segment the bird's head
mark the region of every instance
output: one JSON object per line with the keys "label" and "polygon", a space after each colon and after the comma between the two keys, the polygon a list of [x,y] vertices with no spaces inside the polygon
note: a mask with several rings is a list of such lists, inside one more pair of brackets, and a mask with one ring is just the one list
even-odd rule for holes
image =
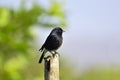
{"label": "bird's head", "polygon": [[65,32],[62,28],[58,27],[57,27],[53,29],[52,32],[53,33],[60,35],[62,35],[63,32]]}

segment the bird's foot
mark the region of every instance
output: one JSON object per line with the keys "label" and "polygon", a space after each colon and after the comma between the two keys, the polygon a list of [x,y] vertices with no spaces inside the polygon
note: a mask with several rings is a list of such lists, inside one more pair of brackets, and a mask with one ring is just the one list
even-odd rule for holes
{"label": "bird's foot", "polygon": [[57,52],[55,51],[51,52],[53,51],[49,52],[51,53],[53,57],[57,54],[60,56],[61,55]]}
{"label": "bird's foot", "polygon": [[58,55],[59,57],[60,55],[58,52],[54,51],[53,58],[57,53]]}

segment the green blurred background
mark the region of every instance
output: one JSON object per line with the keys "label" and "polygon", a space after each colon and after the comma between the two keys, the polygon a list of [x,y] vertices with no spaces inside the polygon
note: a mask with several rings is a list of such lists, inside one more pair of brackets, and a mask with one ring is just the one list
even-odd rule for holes
{"label": "green blurred background", "polygon": [[[28,0],[21,0],[20,3],[20,5],[16,8],[10,7],[6,7],[6,4],[3,8],[1,5],[0,10],[0,80],[44,80],[44,72],[43,63],[42,65],[38,64],[38,60],[40,55],[40,52],[38,52],[38,46],[40,47],[35,41],[36,36],[35,31],[36,27],[38,29],[43,28],[47,29],[48,28],[52,28],[58,26],[60,26],[64,28],[70,28],[66,26],[70,23],[67,23],[67,20],[64,9],[64,4],[58,1],[54,0],[49,0],[49,8],[46,8],[41,5],[37,3],[37,0],[32,2],[31,6],[29,7],[28,8],[27,3],[30,1]],[[115,66],[116,67],[93,67],[89,69],[82,72],[82,70],[76,68],[76,65],[73,65],[73,63],[69,61],[70,60],[66,57],[61,57],[60,62],[60,80],[120,80],[120,68]],[[65,53],[64,50],[63,53]]]}

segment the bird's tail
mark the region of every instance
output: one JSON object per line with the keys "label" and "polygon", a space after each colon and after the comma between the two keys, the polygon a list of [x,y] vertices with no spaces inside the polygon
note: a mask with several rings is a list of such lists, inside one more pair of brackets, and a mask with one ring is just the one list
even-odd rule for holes
{"label": "bird's tail", "polygon": [[44,50],[39,60],[39,63],[42,63],[43,57],[44,59],[45,53],[48,51]]}

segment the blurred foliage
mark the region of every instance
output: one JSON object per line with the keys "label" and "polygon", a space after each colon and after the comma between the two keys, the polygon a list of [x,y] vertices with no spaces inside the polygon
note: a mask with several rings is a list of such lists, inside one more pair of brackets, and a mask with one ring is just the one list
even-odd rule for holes
{"label": "blurred foliage", "polygon": [[0,7],[0,80],[41,80],[41,79],[43,80],[43,64],[42,66],[37,63],[38,59],[31,61],[31,57],[33,59],[34,54],[38,51],[34,52],[33,50],[35,46],[34,44],[34,40],[33,40],[35,36],[34,37],[33,30],[32,30],[34,27],[36,25],[40,27],[53,27],[60,26],[65,27],[66,24],[63,10],[61,6],[62,6],[61,4],[54,0],[50,3],[50,7],[47,9],[46,9],[36,2],[32,3],[32,7],[28,8],[27,9],[26,4],[28,0],[23,0],[22,2],[21,0],[21,5],[17,8],[16,9],[12,8]]}
{"label": "blurred foliage", "polygon": [[120,78],[120,68],[118,67],[102,67],[104,68],[100,67],[102,68],[95,68],[88,70],[90,71],[85,71],[82,75],[77,78],[76,80],[119,80]]}

